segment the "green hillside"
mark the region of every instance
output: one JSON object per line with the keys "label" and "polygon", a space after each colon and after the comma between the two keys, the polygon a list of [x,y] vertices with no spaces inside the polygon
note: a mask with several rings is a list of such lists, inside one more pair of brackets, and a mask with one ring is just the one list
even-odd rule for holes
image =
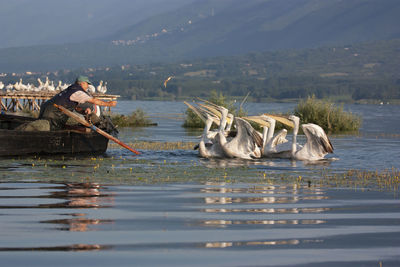
{"label": "green hillside", "polygon": [[[118,94],[127,99],[145,99],[149,98],[170,99],[193,97],[207,97],[213,89],[231,96],[244,96],[249,93],[252,100],[259,101],[270,99],[289,99],[306,97],[313,94],[320,98],[327,97],[345,101],[358,101],[363,99],[376,100],[400,99],[400,72],[398,71],[400,63],[400,39],[395,40],[371,42],[356,45],[342,46],[332,46],[314,49],[290,50],[275,52],[250,53],[241,56],[218,57],[199,60],[190,60],[167,64],[143,64],[83,69],[78,69],[74,71],[60,71],[49,75],[50,79],[55,80],[72,81],[79,74],[85,73],[96,83],[101,80],[108,81],[109,93]],[[24,81],[36,82],[37,76],[43,77],[49,74],[41,73],[37,75],[24,76]],[[168,76],[173,76],[165,88],[163,82]],[[11,77],[7,82],[15,82],[20,77]]]}

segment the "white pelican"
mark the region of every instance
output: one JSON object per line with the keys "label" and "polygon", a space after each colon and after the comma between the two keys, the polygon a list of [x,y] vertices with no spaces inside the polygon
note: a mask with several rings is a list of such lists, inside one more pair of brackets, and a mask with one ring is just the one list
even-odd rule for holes
{"label": "white pelican", "polygon": [[[213,115],[216,117],[214,121],[218,126],[221,123],[223,123],[223,127],[219,127],[223,129],[224,129],[224,135],[227,136],[229,135],[232,125],[233,125],[234,115],[230,113],[228,113],[228,109],[222,106],[219,106],[215,104],[208,101],[205,101],[210,104],[203,104],[199,103],[200,109],[204,111],[209,114]],[[218,131],[210,131],[208,135],[209,138],[212,139],[217,135],[220,130],[216,130]],[[223,112],[227,113],[225,121],[222,121],[222,117]],[[218,121],[219,118],[219,123]]]}
{"label": "white pelican", "polygon": [[56,87],[55,88],[54,83],[52,80],[47,87],[48,92],[49,91],[53,91],[51,92],[55,91]]}
{"label": "white pelican", "polygon": [[103,86],[101,88],[102,91],[101,91],[104,95],[107,91],[107,82],[104,82]]}
{"label": "white pelican", "polygon": [[88,92],[91,94],[95,93],[96,89],[95,86],[91,85],[93,84],[88,84]]}
{"label": "white pelican", "polygon": [[14,89],[14,85],[12,84],[8,84],[6,87],[7,92],[10,92]]}
{"label": "white pelican", "polygon": [[204,158],[224,158],[225,156],[221,146],[220,143],[215,140],[212,142],[209,140],[207,136],[213,122],[213,119],[211,115],[206,113],[205,115],[206,117],[205,127],[199,144],[199,155]]}
{"label": "white pelican", "polygon": [[40,78],[37,79],[37,80],[39,84],[38,88],[39,87],[43,87],[44,85]]}
{"label": "white pelican", "polygon": [[63,90],[67,89],[70,85],[65,83],[62,85],[61,91],[62,90]]}
{"label": "white pelican", "polygon": [[62,91],[62,82],[60,79],[56,88],[56,91]]}
{"label": "white pelican", "polygon": [[102,91],[103,81],[102,80],[98,83],[100,84],[96,87],[97,91],[97,92],[101,93]]}
{"label": "white pelican", "polygon": [[5,86],[1,80],[0,83],[0,90],[2,90]]}
{"label": "white pelican", "polygon": [[285,143],[289,141],[286,138],[287,130],[283,129],[274,136],[276,120],[264,114],[259,116],[255,116],[243,117],[246,119],[254,122],[260,125],[263,129],[263,133],[258,133],[262,138],[262,146],[260,147],[262,156],[266,157],[272,152],[276,152],[275,147],[279,144]]}
{"label": "white pelican", "polygon": [[270,156],[268,155],[272,152],[273,153],[277,152],[276,148],[277,146],[285,143],[289,141],[286,139],[287,131],[285,128],[280,131],[274,136],[274,133],[276,124],[276,120],[273,118],[264,114],[259,117],[269,123],[270,127],[269,127],[267,135],[263,140],[264,141],[263,146],[262,152],[263,156]]}
{"label": "white pelican", "polygon": [[262,139],[254,128],[245,120],[241,118],[235,117],[235,122],[237,130],[236,136],[229,141],[226,138],[223,132],[218,133],[217,138],[222,147],[224,152],[227,157],[232,158],[250,159],[257,158],[261,157],[261,152],[259,147],[263,146],[262,145]]}
{"label": "white pelican", "polygon": [[294,126],[291,148],[290,150],[278,152],[272,155],[281,158],[289,158],[297,160],[314,161],[323,159],[329,153],[333,153],[333,147],[329,139],[323,129],[319,126],[315,124],[310,123],[301,125],[304,133],[306,136],[307,140],[304,146],[300,146],[297,142],[297,136],[299,128],[300,122],[300,118],[294,115],[289,116],[289,120],[293,122]]}

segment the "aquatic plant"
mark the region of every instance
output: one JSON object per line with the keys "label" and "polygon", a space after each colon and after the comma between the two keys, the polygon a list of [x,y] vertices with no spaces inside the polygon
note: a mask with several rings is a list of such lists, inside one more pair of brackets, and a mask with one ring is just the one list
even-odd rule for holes
{"label": "aquatic plant", "polygon": [[[167,150],[193,150],[193,149],[196,144],[197,143],[191,142],[158,142],[138,141],[140,142],[129,143],[128,145],[132,147],[135,147],[135,149],[150,150],[166,151]],[[117,144],[113,143],[109,143],[109,148],[122,148]]]}
{"label": "aquatic plant", "polygon": [[118,126],[119,127],[128,127],[143,126],[147,126],[154,125],[146,116],[146,115],[143,110],[142,110],[138,108],[129,115],[115,114],[111,114],[111,119],[114,125]]}
{"label": "aquatic plant", "polygon": [[299,117],[302,123],[313,123],[317,124],[323,128],[326,132],[330,133],[334,133],[353,132],[358,131],[361,125],[361,118],[358,116],[349,112],[344,111],[342,106],[335,106],[331,101],[325,100],[316,99],[314,95],[304,100],[301,100],[297,106],[294,110],[294,114]]}

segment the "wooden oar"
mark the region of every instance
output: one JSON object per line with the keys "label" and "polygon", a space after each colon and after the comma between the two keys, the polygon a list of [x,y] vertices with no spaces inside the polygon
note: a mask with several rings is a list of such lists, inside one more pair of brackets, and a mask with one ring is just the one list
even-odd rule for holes
{"label": "wooden oar", "polygon": [[55,104],[53,105],[65,114],[74,119],[78,122],[87,127],[109,139],[120,145],[125,148],[138,155],[140,154],[140,153],[121,141],[90,123],[76,114],[67,109],[62,106]]}

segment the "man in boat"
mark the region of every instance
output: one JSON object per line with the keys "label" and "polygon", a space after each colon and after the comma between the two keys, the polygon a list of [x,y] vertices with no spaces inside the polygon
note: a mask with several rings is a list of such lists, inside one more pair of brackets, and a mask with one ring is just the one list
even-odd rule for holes
{"label": "man in boat", "polygon": [[50,125],[50,130],[59,130],[65,128],[65,126],[69,117],[58,109],[52,104],[56,104],[64,107],[71,111],[75,110],[81,113],[90,113],[91,111],[88,107],[84,110],[78,107],[79,104],[88,103],[100,106],[114,107],[118,101],[103,101],[99,99],[94,98],[87,92],[88,88],[91,83],[87,76],[79,76],[74,83],[66,89],[57,94],[49,100],[42,104],[40,110],[39,119],[44,119],[49,121]]}

